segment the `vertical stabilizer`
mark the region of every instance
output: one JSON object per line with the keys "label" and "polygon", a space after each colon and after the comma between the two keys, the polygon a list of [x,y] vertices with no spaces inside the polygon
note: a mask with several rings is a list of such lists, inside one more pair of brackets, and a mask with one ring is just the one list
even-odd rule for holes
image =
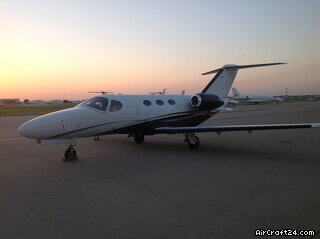
{"label": "vertical stabilizer", "polygon": [[217,73],[214,77],[204,89],[203,89],[201,93],[208,93],[216,95],[220,98],[222,99],[226,98],[237,74],[238,69],[252,68],[255,67],[269,66],[274,65],[285,64],[287,63],[268,63],[266,64],[242,65],[225,65],[221,68],[201,74],[204,75],[216,73]]}

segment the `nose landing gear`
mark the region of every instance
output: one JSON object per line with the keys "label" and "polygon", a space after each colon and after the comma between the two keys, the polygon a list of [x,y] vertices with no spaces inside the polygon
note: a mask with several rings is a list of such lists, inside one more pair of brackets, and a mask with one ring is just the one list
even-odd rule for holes
{"label": "nose landing gear", "polygon": [[76,143],[72,143],[65,152],[64,156],[66,157],[62,159],[62,160],[66,162],[67,161],[77,161],[78,159],[77,154],[75,149],[74,151],[74,145],[75,147]]}

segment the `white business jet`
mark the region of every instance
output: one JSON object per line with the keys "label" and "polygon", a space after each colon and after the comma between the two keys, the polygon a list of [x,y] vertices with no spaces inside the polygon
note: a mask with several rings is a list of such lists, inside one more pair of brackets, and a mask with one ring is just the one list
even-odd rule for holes
{"label": "white business jet", "polygon": [[275,102],[278,104],[280,104],[285,99],[277,96],[270,96],[252,95],[241,95],[239,91],[236,88],[232,88],[233,95],[232,99],[241,102],[246,102],[250,104],[258,104],[261,102]]}
{"label": "white business jet", "polygon": [[18,130],[21,135],[29,138],[36,139],[38,143],[45,144],[68,144],[69,146],[65,153],[65,160],[78,160],[74,147],[76,143],[76,138],[113,134],[127,134],[133,137],[137,143],[143,143],[145,135],[166,134],[175,134],[180,133],[185,135],[185,140],[191,149],[197,149],[199,146],[199,138],[194,134],[197,132],[213,132],[220,133],[226,131],[244,131],[286,129],[309,128],[320,128],[320,123],[286,124],[242,125],[210,126],[197,126],[217,113],[226,109],[227,95],[232,85],[237,73],[238,69],[285,64],[283,63],[269,63],[267,64],[245,65],[240,66],[236,65],[226,65],[219,69],[207,72],[201,75],[217,73],[209,83],[201,92],[192,96],[188,95],[171,95],[167,94],[151,95],[112,95],[104,94],[92,98],[72,108],[55,112],[38,117],[27,122],[20,126]]}

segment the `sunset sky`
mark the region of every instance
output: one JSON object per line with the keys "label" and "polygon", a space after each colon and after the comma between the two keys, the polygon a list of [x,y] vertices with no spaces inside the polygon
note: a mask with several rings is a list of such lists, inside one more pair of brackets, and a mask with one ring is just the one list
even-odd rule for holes
{"label": "sunset sky", "polygon": [[191,94],[201,91],[210,80],[212,76],[201,76],[201,73],[220,67],[225,64],[249,64],[287,61],[288,65],[244,70],[239,71],[234,84],[242,94],[282,95],[287,87],[290,94],[320,94],[320,79],[319,75],[320,63],[320,0],[271,0],[265,1],[255,0],[207,1],[163,0],[159,1],[145,0],[116,1],[78,0],[61,1],[57,0],[20,0],[1,0],[0,5],[0,98],[41,99],[85,99],[91,97],[87,92],[101,90],[135,94],[161,90],[169,87],[168,93],[179,93],[184,90]]}

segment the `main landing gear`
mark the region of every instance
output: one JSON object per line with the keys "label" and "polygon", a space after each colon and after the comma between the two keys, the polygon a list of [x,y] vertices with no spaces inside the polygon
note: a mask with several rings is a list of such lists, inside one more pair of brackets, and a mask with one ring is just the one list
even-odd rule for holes
{"label": "main landing gear", "polygon": [[61,159],[66,162],[67,161],[77,161],[78,159],[76,151],[74,148],[74,147],[76,144],[77,143],[72,143],[65,152],[64,157],[65,155],[65,158]]}
{"label": "main landing gear", "polygon": [[194,150],[199,148],[200,142],[199,138],[193,133],[186,133],[184,142],[187,142],[190,149]]}
{"label": "main landing gear", "polygon": [[134,134],[133,136],[136,143],[139,144],[143,143],[144,141],[144,134]]}
{"label": "main landing gear", "polygon": [[100,140],[99,135],[95,136],[94,137],[94,141],[99,141]]}
{"label": "main landing gear", "polygon": [[[189,148],[193,150],[198,149],[200,144],[200,141],[198,137],[193,133],[186,133],[185,136],[184,142],[188,143]],[[135,134],[129,134],[128,137],[134,137],[135,142],[138,144],[140,144],[144,142],[144,134],[137,133]]]}
{"label": "main landing gear", "polygon": [[136,143],[139,144],[143,143],[144,141],[144,134],[138,133],[134,133],[136,134],[128,134],[128,138],[133,137]]}

